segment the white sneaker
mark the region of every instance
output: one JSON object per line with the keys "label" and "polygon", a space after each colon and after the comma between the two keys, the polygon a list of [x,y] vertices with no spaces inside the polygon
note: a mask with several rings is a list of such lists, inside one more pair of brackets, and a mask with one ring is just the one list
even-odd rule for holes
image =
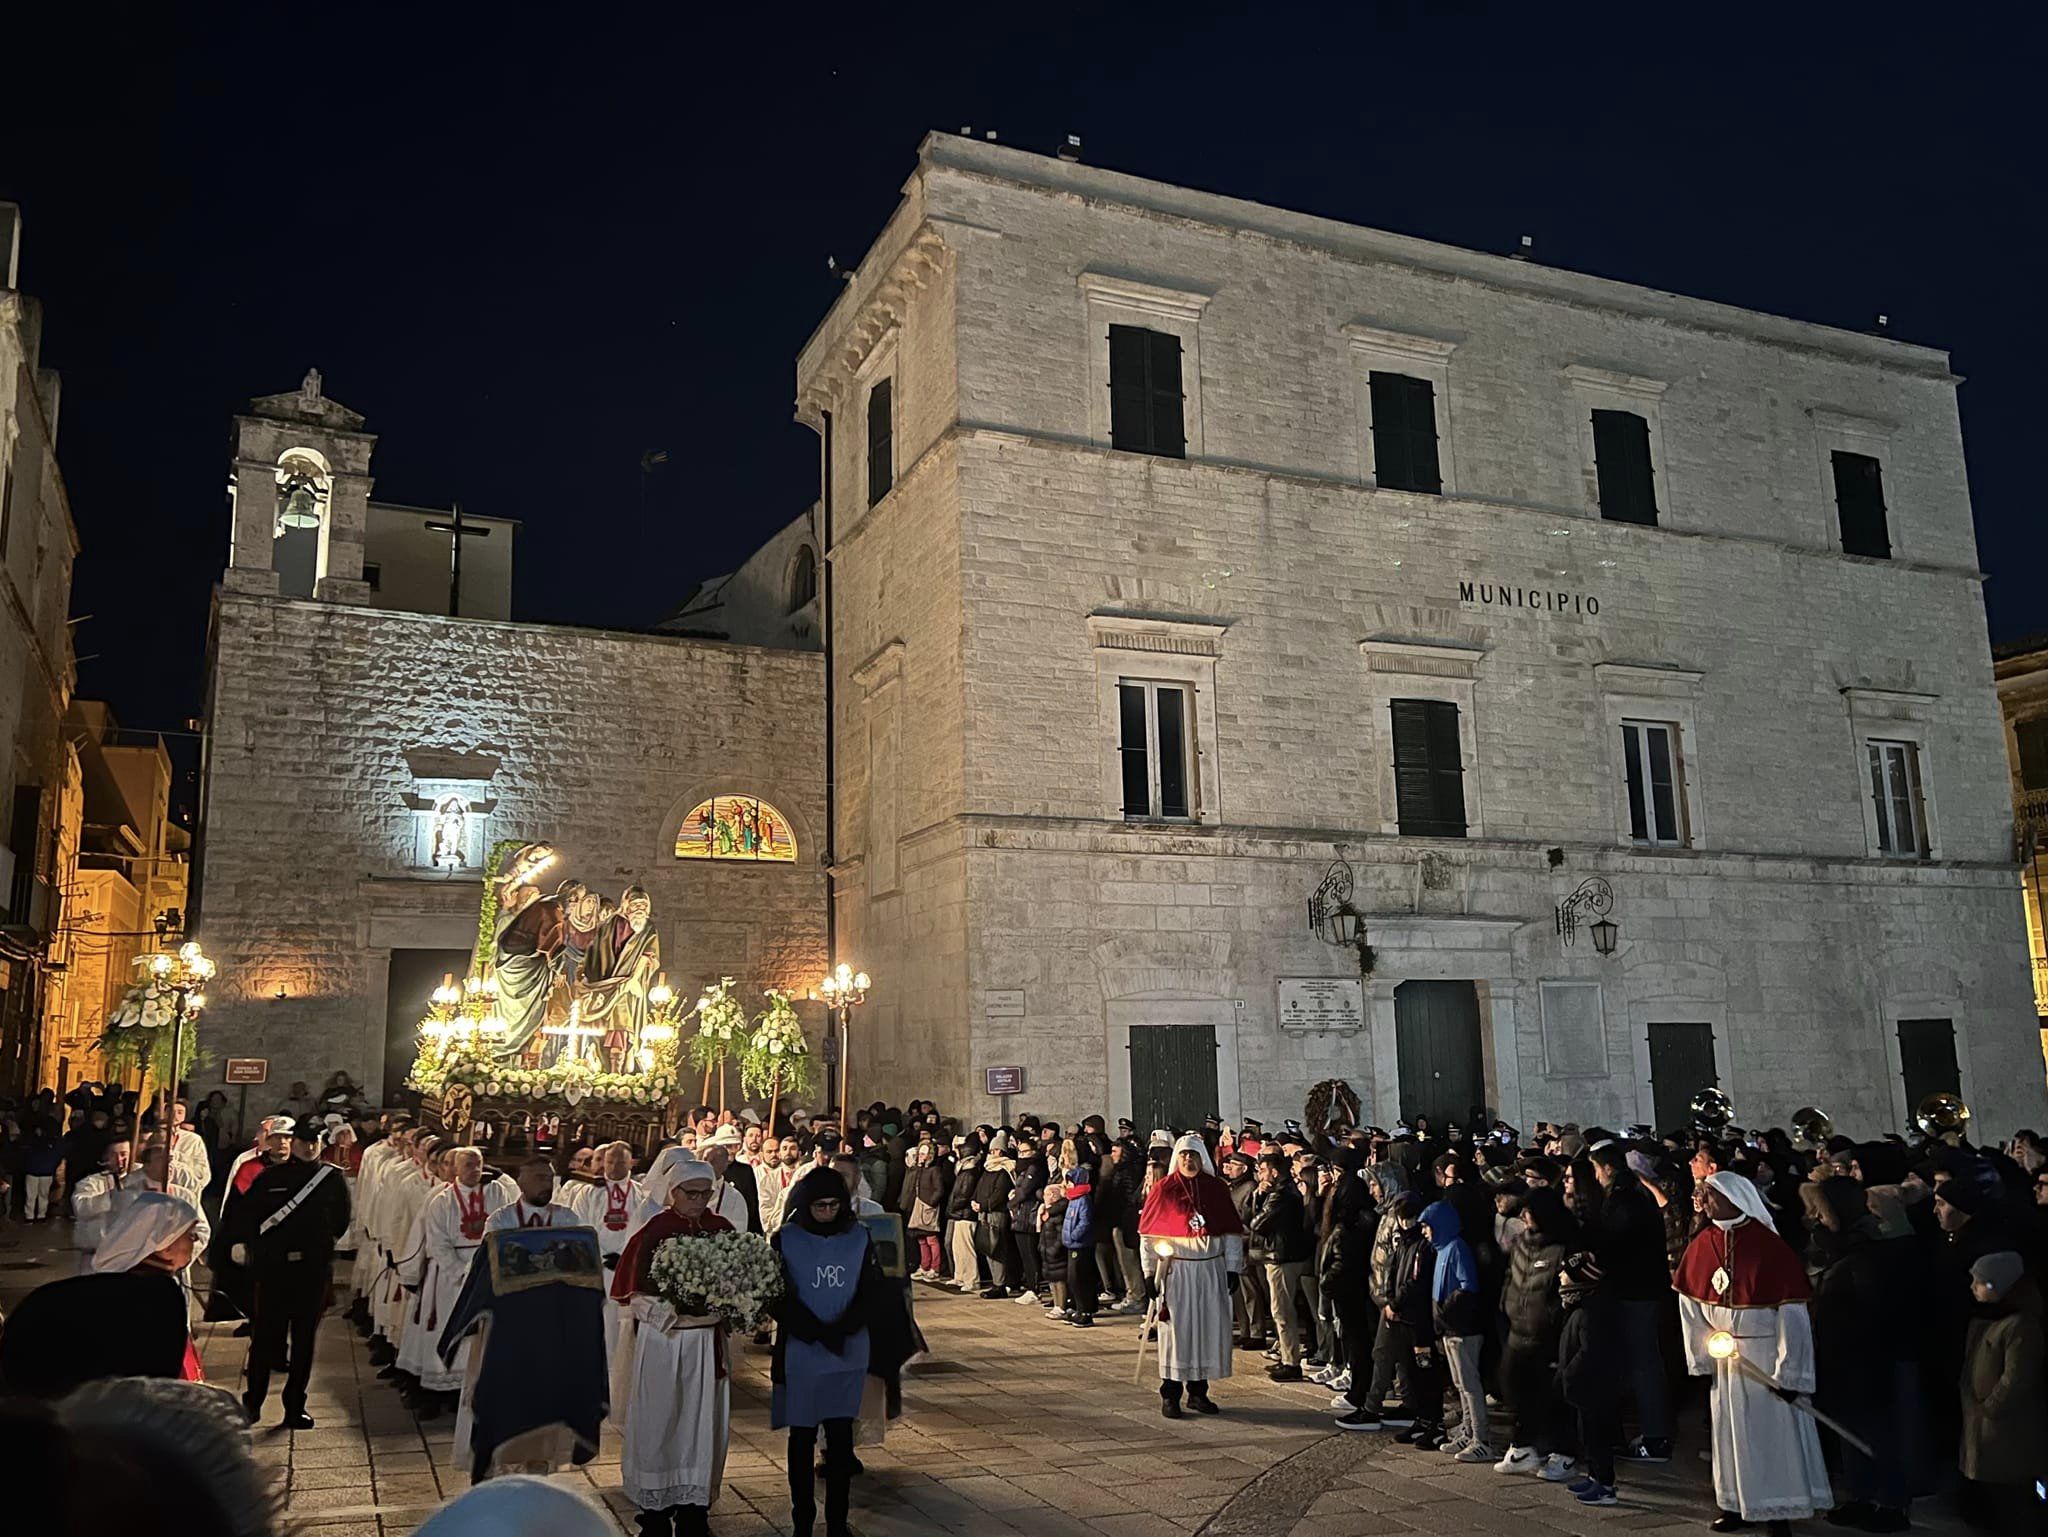
{"label": "white sneaker", "polygon": [[1347,1393],[1340,1392],[1333,1395],[1330,1402],[1330,1408],[1348,1411],[1357,1407],[1349,1397]]}
{"label": "white sneaker", "polygon": [[1026,1291],[1019,1294],[1014,1300],[1021,1305],[1040,1305],[1040,1299],[1035,1291]]}
{"label": "white sneaker", "polygon": [[1309,1376],[1308,1380],[1318,1385],[1326,1386],[1333,1382],[1341,1369],[1333,1366],[1326,1366],[1315,1371]]}
{"label": "white sneaker", "polygon": [[1542,1461],[1531,1447],[1510,1445],[1506,1453],[1494,1466],[1494,1471],[1503,1474],[1513,1474],[1535,1472],[1542,1466]]}
{"label": "white sneaker", "polygon": [[1558,1453],[1551,1453],[1544,1461],[1538,1472],[1539,1478],[1552,1482],[1568,1482],[1577,1478],[1577,1469],[1575,1459]]}
{"label": "white sneaker", "polygon": [[1460,1448],[1452,1457],[1455,1462],[1467,1464],[1491,1463],[1494,1456],[1487,1444],[1483,1442],[1471,1442]]}
{"label": "white sneaker", "polygon": [[1348,1390],[1352,1385],[1352,1377],[1350,1371],[1347,1369],[1340,1372],[1326,1384],[1335,1390],[1341,1392]]}
{"label": "white sneaker", "polygon": [[1045,1317],[1053,1319],[1058,1319],[1066,1316],[1066,1310],[1056,1307],[1048,1307],[1044,1309]]}

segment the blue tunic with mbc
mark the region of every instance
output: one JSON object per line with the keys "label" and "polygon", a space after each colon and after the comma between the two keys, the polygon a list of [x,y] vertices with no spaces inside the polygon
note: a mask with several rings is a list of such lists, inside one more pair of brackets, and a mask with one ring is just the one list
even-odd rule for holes
{"label": "blue tunic with mbc", "polygon": [[[773,1384],[771,1411],[773,1426],[814,1427],[829,1419],[853,1419],[859,1415],[869,1359],[869,1334],[863,1328],[846,1339],[839,1353],[822,1344],[790,1338],[784,1344],[784,1381]],[[787,1281],[794,1296],[822,1322],[833,1323],[850,1308],[859,1284],[869,1240],[866,1230],[858,1224],[839,1234],[820,1236],[792,1223],[784,1223],[778,1234]]]}

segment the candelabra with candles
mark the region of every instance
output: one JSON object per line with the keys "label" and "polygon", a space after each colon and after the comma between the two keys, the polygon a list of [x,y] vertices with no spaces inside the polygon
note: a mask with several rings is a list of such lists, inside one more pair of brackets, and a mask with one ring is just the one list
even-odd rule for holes
{"label": "candelabra with candles", "polygon": [[863,971],[857,972],[843,961],[820,982],[819,995],[836,1017],[840,1057],[839,1110],[842,1127],[850,1127],[850,1099],[849,1031],[851,1010],[864,1003],[871,984],[870,976]]}

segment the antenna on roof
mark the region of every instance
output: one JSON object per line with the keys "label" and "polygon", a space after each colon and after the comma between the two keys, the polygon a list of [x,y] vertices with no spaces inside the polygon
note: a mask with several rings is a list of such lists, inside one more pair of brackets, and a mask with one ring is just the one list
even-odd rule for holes
{"label": "antenna on roof", "polygon": [[1520,235],[1516,249],[1511,254],[1511,259],[1520,260],[1530,260],[1533,256],[1533,249],[1534,243],[1533,236],[1525,233]]}
{"label": "antenna on roof", "polygon": [[1058,158],[1068,162],[1077,163],[1081,158],[1081,138],[1074,134],[1068,134],[1057,150]]}

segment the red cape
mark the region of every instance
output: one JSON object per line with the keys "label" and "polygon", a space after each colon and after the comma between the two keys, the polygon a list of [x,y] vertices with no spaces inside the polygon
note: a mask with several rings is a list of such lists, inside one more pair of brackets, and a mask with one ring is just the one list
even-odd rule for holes
{"label": "red cape", "polygon": [[[1202,1173],[1191,1177],[1172,1172],[1158,1181],[1146,1199],[1138,1226],[1141,1235],[1167,1237],[1217,1237],[1244,1232],[1242,1221],[1226,1184],[1218,1177]],[[1196,1226],[1197,1214],[1203,1225]]]}
{"label": "red cape", "polygon": [[701,1236],[732,1230],[732,1225],[713,1211],[688,1220],[665,1207],[652,1217],[633,1236],[622,1253],[614,1273],[611,1294],[615,1300],[626,1301],[637,1292],[651,1292],[648,1279],[655,1252],[661,1243],[675,1236]]}
{"label": "red cape", "polygon": [[[1765,1307],[1809,1300],[1812,1290],[1804,1265],[1787,1242],[1761,1223],[1751,1218],[1729,1231],[1710,1224],[1689,1242],[1673,1279],[1676,1291],[1705,1303],[1730,1307]],[[1729,1288],[1724,1294],[1714,1290],[1713,1273],[1723,1267],[1729,1274]]]}

